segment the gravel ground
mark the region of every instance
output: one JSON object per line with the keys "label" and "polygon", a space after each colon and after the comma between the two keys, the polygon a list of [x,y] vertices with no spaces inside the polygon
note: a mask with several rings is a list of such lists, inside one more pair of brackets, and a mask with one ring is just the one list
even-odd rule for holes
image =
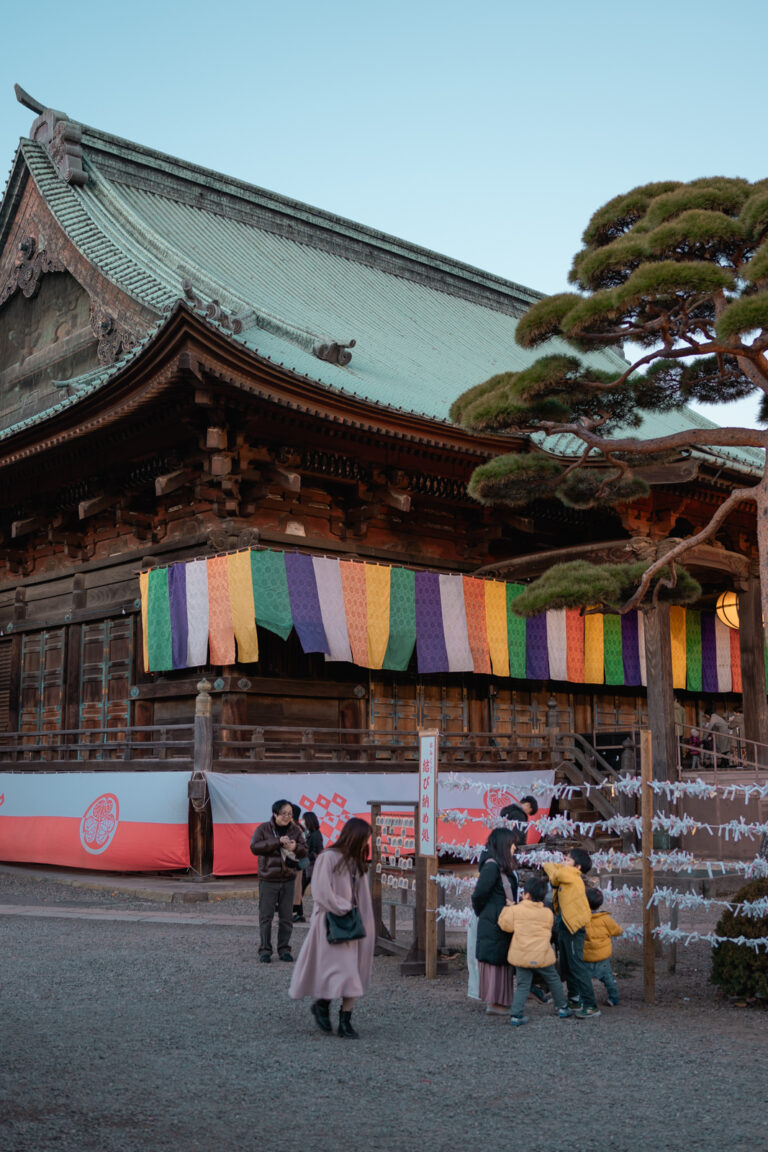
{"label": "gravel ground", "polygon": [[[253,901],[233,900],[161,909],[171,922],[113,921],[108,914],[158,910],[158,904],[107,891],[93,892],[41,880],[0,876],[0,905],[39,909],[44,915],[3,914],[1,1129],[2,1152],[230,1151],[245,1148],[297,1148],[441,1152],[476,1146],[517,1146],[528,1152],[608,1152],[755,1150],[768,1144],[764,1105],[768,1013],[724,1002],[709,983],[707,947],[679,948],[678,974],[670,976],[659,962],[657,1006],[643,1006],[638,947],[619,942],[616,953],[622,1004],[591,1021],[558,1021],[531,1000],[531,1025],[516,1030],[467,999],[464,965],[455,959],[450,974],[433,982],[400,977],[397,958],[377,957],[373,989],[353,1014],[362,1039],[349,1043],[316,1031],[305,1003],[288,1000],[289,965],[258,965]],[[627,922],[639,918],[638,908],[622,908],[613,914]],[[81,918],[57,918],[64,908],[75,908]],[[223,916],[242,919],[242,924],[222,923]]]}

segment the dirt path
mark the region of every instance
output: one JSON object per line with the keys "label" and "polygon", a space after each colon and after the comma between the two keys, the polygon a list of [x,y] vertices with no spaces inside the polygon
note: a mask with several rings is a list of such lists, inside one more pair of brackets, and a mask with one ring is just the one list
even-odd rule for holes
{"label": "dirt path", "polygon": [[465,998],[465,969],[456,961],[451,974],[434,982],[400,978],[397,959],[377,958],[374,988],[354,1013],[361,1040],[348,1043],[315,1030],[306,1003],[287,998],[291,966],[257,964],[255,908],[248,900],[171,912],[122,896],[5,878],[0,883],[2,967],[0,990],[3,1042],[0,1088],[3,1152],[228,1152],[255,1149],[453,1152],[482,1146],[520,1148],[527,1152],[757,1151],[768,1144],[764,1103],[768,1012],[732,1008],[707,982],[708,958],[705,946],[683,951],[677,976],[660,973],[658,1006],[644,1007],[636,948],[625,948],[619,958],[621,1006],[589,1022],[559,1021],[531,1001],[531,1025],[516,1030]]}

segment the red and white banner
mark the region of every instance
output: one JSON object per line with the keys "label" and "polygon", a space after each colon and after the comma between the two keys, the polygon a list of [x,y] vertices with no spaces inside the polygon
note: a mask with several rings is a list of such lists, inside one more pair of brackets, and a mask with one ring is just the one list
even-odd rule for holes
{"label": "red and white banner", "polygon": [[187,772],[113,772],[19,773],[0,773],[0,860],[7,862],[33,862],[104,871],[151,871],[189,867]]}
{"label": "red and white banner", "polygon": [[[214,829],[214,875],[254,874],[257,870],[257,860],[250,852],[250,840],[256,826],[270,819],[272,802],[284,798],[316,813],[326,845],[334,841],[344,823],[354,815],[370,820],[369,802],[417,801],[419,793],[419,774],[414,773],[313,773],[275,774],[207,773]],[[463,825],[437,820],[437,837],[440,842],[459,845],[485,843],[490,830],[481,820],[499,817],[501,809],[529,792],[534,779],[554,784],[554,772],[519,771],[484,774],[482,779],[488,785],[484,793],[459,791],[441,784],[438,775],[438,809],[467,813],[468,819]],[[534,821],[549,812],[550,795],[539,796],[539,811],[530,823],[528,842],[539,840]]]}

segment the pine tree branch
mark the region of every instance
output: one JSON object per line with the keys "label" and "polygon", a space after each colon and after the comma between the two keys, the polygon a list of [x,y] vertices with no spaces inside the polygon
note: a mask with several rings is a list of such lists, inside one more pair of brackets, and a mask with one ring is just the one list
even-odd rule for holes
{"label": "pine tree branch", "polygon": [[[674,575],[674,562],[692,548],[709,539],[734,506],[745,501],[757,501],[758,484],[754,488],[734,489],[713,515],[707,525],[698,533],[682,541],[663,556],[656,560],[647,568],[635,593],[623,606],[622,613],[626,613],[639,605],[647,593],[654,576],[669,565]],[[662,583],[669,588],[676,583],[676,576],[671,582],[668,578]],[[658,595],[654,592],[654,604]]]}
{"label": "pine tree branch", "polygon": [[547,435],[574,435],[590,446],[602,453],[628,452],[635,455],[651,455],[673,449],[695,447],[753,447],[765,449],[768,445],[768,431],[761,429],[737,428],[689,429],[646,440],[626,439],[610,439],[596,435],[582,423],[556,424],[552,422],[542,422],[539,429],[547,431]]}

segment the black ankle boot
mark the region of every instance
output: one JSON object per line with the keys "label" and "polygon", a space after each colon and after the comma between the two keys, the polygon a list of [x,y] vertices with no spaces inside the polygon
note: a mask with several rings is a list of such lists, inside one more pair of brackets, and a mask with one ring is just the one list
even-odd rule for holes
{"label": "black ankle boot", "polygon": [[330,1005],[330,1000],[317,999],[311,1006],[311,1011],[320,1030],[328,1033],[332,1033],[332,1026],[329,1013]]}
{"label": "black ankle boot", "polygon": [[347,1038],[359,1038],[359,1033],[351,1026],[351,1018],[352,1012],[340,1009],[339,1014],[339,1021],[337,1033],[340,1037]]}

